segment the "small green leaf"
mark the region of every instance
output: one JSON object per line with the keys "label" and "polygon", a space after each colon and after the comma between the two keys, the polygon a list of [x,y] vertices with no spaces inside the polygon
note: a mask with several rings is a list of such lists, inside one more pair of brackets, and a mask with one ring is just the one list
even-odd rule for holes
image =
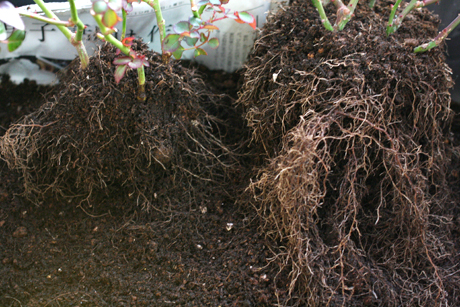
{"label": "small green leaf", "polygon": [[110,9],[108,9],[104,14],[102,19],[102,23],[109,28],[111,28],[112,29],[118,22],[122,20],[116,13],[116,12]]}
{"label": "small green leaf", "polygon": [[196,42],[197,44],[198,39],[196,38],[185,37],[184,40],[187,45],[191,46],[195,46]]}
{"label": "small green leaf", "polygon": [[165,38],[163,44],[164,51],[171,53],[175,52],[180,46],[181,42],[181,35],[179,34],[168,34]]}
{"label": "small green leaf", "polygon": [[95,14],[102,14],[106,12],[108,8],[108,6],[106,2],[102,0],[101,1],[97,1],[93,2],[92,9],[93,10]]}
{"label": "small green leaf", "polygon": [[211,38],[208,42],[209,46],[213,49],[216,49],[219,45],[219,40],[216,38]]}
{"label": "small green leaf", "polygon": [[20,47],[25,38],[25,31],[16,29],[13,32],[10,36],[8,40],[8,49],[11,53],[12,52],[15,50]]}
{"label": "small green leaf", "polygon": [[201,16],[205,9],[206,9],[207,5],[208,4],[204,4],[202,5],[201,5],[198,11],[199,16]]}
{"label": "small green leaf", "polygon": [[5,40],[7,37],[6,29],[3,23],[1,21],[0,24],[0,40]]}
{"label": "small green leaf", "polygon": [[250,14],[246,12],[238,12],[238,16],[240,20],[244,22],[249,24],[253,22],[255,17]]}
{"label": "small green leaf", "polygon": [[201,55],[207,55],[207,53],[204,49],[200,48],[196,48],[194,53],[194,57],[197,57]]}
{"label": "small green leaf", "polygon": [[179,22],[173,26],[174,33],[181,34],[185,32],[190,32],[192,25],[187,21],[181,21]]}
{"label": "small green leaf", "polygon": [[114,76],[116,83],[118,84],[124,76],[128,67],[128,65],[120,65],[118,66],[117,66],[115,71]]}
{"label": "small green leaf", "polygon": [[183,53],[185,49],[181,46],[179,46],[179,48],[171,54],[173,55],[175,59],[179,60],[182,56]]}
{"label": "small green leaf", "polygon": [[201,25],[202,21],[200,18],[195,17],[192,15],[189,20],[190,25],[194,26],[195,27],[199,27]]}
{"label": "small green leaf", "polygon": [[205,34],[203,33],[201,33],[200,36],[200,42],[202,43],[206,42],[207,38]]}

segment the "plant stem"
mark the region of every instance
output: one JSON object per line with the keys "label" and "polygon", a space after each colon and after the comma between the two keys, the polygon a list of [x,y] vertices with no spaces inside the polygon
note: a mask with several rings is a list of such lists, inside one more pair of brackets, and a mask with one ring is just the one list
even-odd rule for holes
{"label": "plant stem", "polygon": [[[72,33],[66,26],[62,25],[55,25],[66,37],[69,41],[76,49],[81,62],[81,66],[84,70],[88,66],[89,60],[88,53],[87,55],[86,49],[81,39],[81,35],[85,26],[79,19],[77,15],[76,10],[75,3],[72,4],[73,0],[69,0],[69,3],[71,3],[72,23],[77,25],[78,29],[77,34]],[[57,21],[61,20],[50,10],[46,7],[45,3],[41,0],[34,0],[35,2],[48,17]],[[81,24],[78,27],[78,21]],[[80,33],[80,31],[80,27],[84,27],[82,28]],[[72,18],[76,16],[76,19]]]}
{"label": "plant stem", "polygon": [[123,41],[124,37],[125,39],[126,33],[126,25],[127,13],[124,8],[123,10],[122,8],[122,29],[121,40]]}
{"label": "plant stem", "polygon": [[369,7],[372,8],[376,5],[375,4],[376,0],[370,0],[369,3]]}
{"label": "plant stem", "polygon": [[396,26],[395,23],[396,22],[395,18],[396,12],[399,7],[399,6],[402,1],[403,0],[397,0],[395,4],[394,4],[392,8],[387,26],[387,31],[386,29],[387,36],[393,33],[397,30],[399,26]]}
{"label": "plant stem", "polygon": [[[128,56],[132,56],[130,53],[131,49],[123,44],[123,43],[110,34],[110,30],[102,22],[102,15],[93,15],[94,18],[98,25],[105,40],[117,48],[124,54]],[[143,65],[137,69],[138,77],[138,99],[142,101],[146,101],[145,86],[145,71]]]}
{"label": "plant stem", "polygon": [[144,101],[146,100],[145,85],[145,73],[144,66],[141,66],[141,67],[137,69],[138,75],[138,93],[137,97],[139,101]]}
{"label": "plant stem", "polygon": [[157,24],[159,29],[161,45],[162,53],[162,58],[163,62],[167,63],[172,55],[168,52],[166,52],[165,53],[163,44],[166,36],[165,23],[165,21],[163,17],[159,0],[141,0],[146,3],[154,9],[157,21]]}
{"label": "plant stem", "polygon": [[438,36],[431,41],[427,43],[423,44],[419,46],[414,49],[414,52],[417,53],[425,52],[437,46],[449,35],[452,30],[460,24],[460,13],[447,27],[438,34]]}
{"label": "plant stem", "polygon": [[196,18],[200,18],[200,16],[198,12],[198,7],[196,1],[197,0],[190,0],[191,5],[191,9],[194,17]]}
{"label": "plant stem", "polygon": [[327,17],[322,4],[321,0],[312,0],[313,5],[315,6],[320,16],[322,24],[323,24],[326,29],[330,31],[334,31],[334,29],[330,23]]}
{"label": "plant stem", "polygon": [[[46,7],[45,3],[41,0],[34,0],[34,1],[48,17],[57,21],[60,21],[60,19],[50,10]],[[71,41],[73,36],[71,31],[64,26],[62,25],[56,25],[60,31],[64,34],[69,41]]]}
{"label": "plant stem", "polygon": [[344,5],[340,0],[335,0],[334,3],[338,7],[337,14],[337,18],[336,22],[334,26],[334,29],[340,31],[344,28],[351,18],[356,8],[358,1],[359,0],[351,0],[348,6]]}
{"label": "plant stem", "polygon": [[398,0],[395,4],[392,10],[387,28],[387,35],[389,35],[397,31],[397,30],[401,25],[403,20],[407,15],[408,13],[414,9],[420,8],[435,3],[439,2],[441,0],[425,0],[421,1],[415,0],[411,0],[411,1],[399,15],[394,18],[394,17],[399,6],[401,2],[402,1]]}
{"label": "plant stem", "polygon": [[123,43],[110,34],[110,29],[107,28],[102,22],[102,16],[100,15],[95,15],[93,16],[98,25],[105,40],[116,47],[117,48],[124,54],[128,56],[132,56],[130,54],[130,50],[132,50],[128,47],[123,45]]}
{"label": "plant stem", "polygon": [[74,26],[73,22],[69,21],[65,22],[66,21],[57,20],[40,15],[35,13],[19,12],[20,15],[25,17],[33,19],[46,23],[58,26],[58,25],[66,27],[70,27]]}

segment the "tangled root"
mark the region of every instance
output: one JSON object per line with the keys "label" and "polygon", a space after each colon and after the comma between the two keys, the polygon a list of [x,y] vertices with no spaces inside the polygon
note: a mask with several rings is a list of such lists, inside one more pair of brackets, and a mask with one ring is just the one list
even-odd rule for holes
{"label": "tangled root", "polygon": [[147,210],[158,198],[181,197],[183,202],[192,194],[191,189],[207,184],[218,185],[223,182],[235,162],[232,151],[222,143],[217,119],[207,113],[206,106],[216,104],[217,98],[208,88],[195,71],[181,67],[178,63],[163,65],[159,56],[146,50],[142,44],[138,42],[138,52],[144,53],[150,60],[151,65],[146,70],[147,101],[141,103],[137,98],[137,74],[131,70],[117,86],[114,82],[112,63],[115,51],[107,45],[91,59],[88,69],[81,71],[77,62],[62,76],[60,91],[38,110],[10,128],[2,139],[0,146],[2,158],[8,162],[9,167],[20,171],[23,177],[26,196],[39,200],[50,194],[56,196],[90,202],[109,193],[133,199]]}
{"label": "tangled root", "polygon": [[[441,49],[425,55],[415,55],[404,42],[406,36],[429,37],[435,30],[435,22],[426,11],[416,13],[396,37],[385,38],[384,20],[363,5],[356,10],[367,13],[356,16],[343,32],[332,34],[324,31],[313,7],[305,1],[294,1],[292,7],[279,12],[265,27],[245,71],[245,83],[238,102],[246,108],[246,119],[253,132],[253,143],[268,159],[268,164],[260,168],[258,178],[249,186],[256,200],[254,204],[265,223],[263,231],[280,246],[273,259],[289,277],[290,300],[286,304],[307,306],[442,306],[455,303],[460,285],[455,265],[452,238],[447,235],[451,224],[451,197],[448,183],[449,167],[454,155],[458,155],[450,142],[448,133],[451,121],[449,89],[452,85],[449,68],[445,64]],[[384,0],[376,13],[385,12]],[[433,22],[433,28],[426,27],[428,20]]]}

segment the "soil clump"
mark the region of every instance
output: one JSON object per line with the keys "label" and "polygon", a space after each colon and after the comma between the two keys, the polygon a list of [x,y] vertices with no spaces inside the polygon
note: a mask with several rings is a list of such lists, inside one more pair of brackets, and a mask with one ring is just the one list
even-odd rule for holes
{"label": "soil clump", "polygon": [[11,127],[2,138],[2,156],[11,168],[19,170],[23,177],[25,194],[39,201],[48,194],[91,204],[97,197],[105,197],[110,193],[117,193],[121,197],[133,199],[146,210],[159,198],[166,199],[172,194],[185,201],[194,198],[189,188],[195,185],[218,185],[224,183],[230,170],[238,169],[230,150],[222,143],[220,134],[225,125],[209,113],[205,108],[216,108],[219,96],[212,93],[195,70],[183,68],[177,61],[167,65],[162,64],[160,56],[147,50],[140,41],[132,48],[148,57],[151,65],[146,68],[147,101],[141,103],[137,98],[137,81],[135,71],[130,71],[117,86],[113,78],[115,50],[108,45],[92,57],[88,68],[82,72],[76,60],[61,77],[61,82],[57,91],[42,107]]}
{"label": "soil clump", "polygon": [[[458,168],[458,150],[450,133],[452,118],[449,90],[452,86],[451,72],[445,63],[443,48],[437,48],[425,54],[414,54],[412,48],[436,36],[439,21],[424,9],[411,13],[396,34],[388,37],[384,32],[392,1],[378,1],[372,11],[365,2],[358,5],[353,18],[340,33],[332,33],[324,29],[317,12],[309,1],[291,1],[291,6],[281,10],[267,22],[247,64],[242,88],[238,103],[245,108],[245,117],[251,130],[254,147],[268,160],[251,186],[255,198],[254,205],[265,222],[263,230],[279,250],[275,258],[280,264],[280,278],[288,279],[290,299],[282,303],[291,306],[459,306],[460,276],[456,268],[459,258],[455,235],[458,197],[452,191],[452,182],[458,181],[450,170]],[[335,15],[332,4],[326,11],[329,17]]]}

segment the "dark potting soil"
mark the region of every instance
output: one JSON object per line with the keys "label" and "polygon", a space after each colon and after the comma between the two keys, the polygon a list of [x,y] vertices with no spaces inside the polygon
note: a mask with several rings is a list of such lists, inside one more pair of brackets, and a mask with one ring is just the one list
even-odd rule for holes
{"label": "dark potting soil", "polygon": [[[244,155],[244,151],[235,145],[241,159],[241,175],[233,175],[235,188],[228,192],[216,191],[205,185],[189,191],[194,201],[181,204],[174,195],[164,196],[162,207],[154,206],[146,213],[134,202],[116,193],[102,193],[97,204],[76,203],[54,198],[42,198],[39,204],[33,204],[19,194],[23,192],[23,183],[18,173],[8,169],[6,163],[0,162],[0,306],[274,306],[281,302],[286,302],[289,279],[286,271],[279,272],[280,263],[270,262],[270,258],[280,250],[272,251],[273,242],[268,242],[259,227],[262,223],[251,206],[236,200],[247,184],[251,166],[260,163],[261,157]],[[227,94],[225,103],[206,109],[222,121],[222,135],[230,144],[248,144],[249,134],[242,127],[242,119],[230,105],[239,89],[239,75],[205,71],[203,75],[217,95]],[[5,90],[11,107],[2,112],[2,125],[5,129],[20,116],[29,114],[43,103],[42,94],[50,100],[52,95],[45,95],[53,89],[35,86],[32,82],[18,87],[4,81],[1,86],[2,104]],[[378,301],[361,294],[354,301],[367,306],[384,306],[393,304],[382,298]],[[452,287],[447,286],[453,305],[458,295],[458,273],[451,276]],[[454,218],[449,236],[459,236],[460,220]],[[318,36],[318,27],[302,29],[314,37]],[[230,124],[241,129],[239,134],[225,130]],[[358,5],[357,14],[363,15],[369,12]],[[320,52],[303,55],[308,59],[318,57]],[[284,44],[291,38],[279,37],[279,44]],[[460,252],[460,242],[457,238],[455,249]],[[429,30],[430,35],[436,33],[434,25]],[[409,34],[402,31],[402,38],[410,38]],[[317,18],[313,9],[309,20]],[[360,283],[358,279],[349,281],[353,285]],[[460,130],[453,130],[454,136],[460,135]],[[78,85],[83,89],[92,83]],[[353,19],[345,29],[355,24]],[[96,101],[105,97],[93,97]]]}
{"label": "dark potting soil", "polygon": [[[276,291],[273,282],[278,268],[267,266],[267,259],[272,254],[265,246],[265,240],[259,232],[257,218],[252,210],[234,204],[234,198],[209,196],[209,191],[194,191],[197,203],[186,206],[172,202],[162,207],[145,212],[133,203],[129,204],[118,198],[116,194],[104,196],[104,202],[91,207],[51,198],[42,200],[40,204],[33,204],[18,195],[24,192],[19,174],[9,169],[4,161],[0,161],[0,306],[240,306],[273,305],[285,294]],[[2,124],[6,126],[40,107],[45,96],[54,89],[27,82],[18,86],[11,83],[5,78],[2,84],[2,93],[7,93],[8,106],[12,105],[5,113]],[[208,82],[212,83],[216,93],[222,95],[230,102],[234,99],[225,93],[236,95],[239,75],[205,71]],[[224,105],[214,112],[225,112]]]}

